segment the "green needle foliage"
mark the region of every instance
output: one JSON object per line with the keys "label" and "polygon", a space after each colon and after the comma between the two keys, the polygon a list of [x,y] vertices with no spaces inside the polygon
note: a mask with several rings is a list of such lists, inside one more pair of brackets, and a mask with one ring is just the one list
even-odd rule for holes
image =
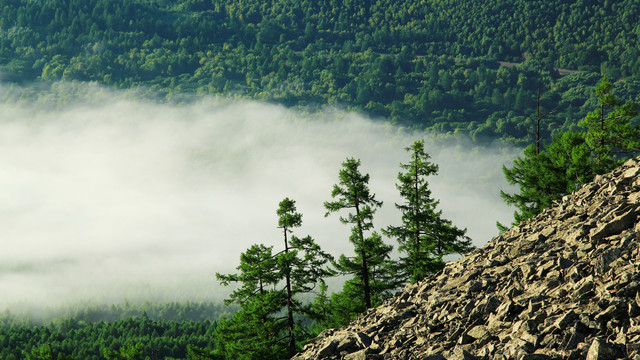
{"label": "green needle foliage", "polygon": [[[581,107],[586,99],[584,87],[593,86],[602,73],[613,79],[625,78],[625,88],[640,89],[640,41],[636,19],[640,18],[637,0],[595,1],[537,0],[356,1],[220,0],[0,0],[0,70],[2,81],[29,84],[44,79],[35,89],[59,80],[98,83],[114,87],[151,89],[171,99],[183,99],[184,94],[229,94],[296,107],[337,105],[419,130],[464,133],[479,141],[498,138],[518,144],[527,144],[532,140],[527,113],[540,87],[549,89],[559,105],[554,122],[540,131],[545,141],[560,131],[570,130],[586,113]],[[569,69],[569,75],[563,76],[554,68]],[[63,90],[61,98],[77,98]]]}
{"label": "green needle foliage", "polygon": [[597,169],[599,173],[606,172],[617,166],[622,155],[628,155],[640,150],[640,129],[632,125],[632,119],[638,115],[638,104],[631,102],[621,103],[612,93],[612,85],[605,76],[596,86],[595,90],[599,108],[587,114],[587,116],[579,124],[586,128],[586,142],[595,154]]}
{"label": "green needle foliage", "polygon": [[105,349],[104,351],[104,355],[107,360],[143,360],[142,351],[142,344],[138,344],[134,346],[125,347],[121,347],[119,352],[111,350]]}
{"label": "green needle foliage", "polygon": [[[78,305],[50,313],[52,318],[37,319],[17,316],[7,311],[0,315],[0,360],[97,360],[120,359],[166,359],[207,360],[223,358],[211,356],[205,352],[195,351],[196,347],[203,348],[213,348],[214,343],[213,334],[217,319],[224,313],[230,312],[220,304],[190,303],[142,304]],[[149,311],[148,318],[143,311]]]}
{"label": "green needle foliage", "polygon": [[221,321],[216,329],[216,342],[219,353],[228,359],[282,359],[290,357],[300,349],[298,333],[303,335],[306,331],[302,320],[307,319],[315,320],[319,317],[312,304],[305,304],[299,299],[300,295],[312,292],[318,284],[323,284],[323,278],[333,274],[325,265],[333,259],[329,254],[325,253],[310,236],[300,238],[294,235],[289,236],[293,229],[302,225],[302,215],[296,211],[295,201],[285,198],[279,205],[277,212],[279,228],[283,229],[284,250],[274,254],[271,247],[256,244],[242,254],[238,274],[224,275],[216,274],[223,285],[239,283],[240,287],[234,291],[225,302],[236,303],[242,308],[232,318]]}
{"label": "green needle foliage", "polygon": [[442,217],[442,211],[437,210],[439,201],[433,198],[427,179],[428,176],[437,174],[438,166],[429,161],[430,157],[424,150],[424,141],[415,141],[412,146],[405,148],[411,155],[411,162],[399,166],[405,171],[398,174],[396,187],[405,201],[395,206],[402,212],[402,226],[389,226],[384,231],[385,235],[397,239],[400,245],[398,249],[406,255],[400,259],[401,267],[405,272],[405,277],[414,282],[420,281],[425,277],[442,269],[445,263],[443,256],[456,253],[463,254],[473,249],[470,238],[466,237],[466,229],[460,229],[454,226],[451,221]]}
{"label": "green needle foliage", "polygon": [[296,211],[295,201],[286,198],[280,202],[277,212],[279,228],[283,229],[284,251],[276,258],[278,267],[285,281],[288,340],[287,348],[291,357],[297,352],[295,333],[294,313],[298,312],[313,317],[312,308],[302,304],[293,297],[297,294],[308,293],[315,289],[316,284],[323,282],[323,278],[332,274],[329,270],[325,269],[325,264],[332,259],[330,255],[323,252],[310,236],[300,238],[293,236],[288,240],[288,235],[293,227],[300,227],[302,223],[302,215]]}
{"label": "green needle foliage", "polygon": [[275,288],[281,280],[279,274],[275,257],[272,253],[272,247],[257,244],[251,246],[246,252],[242,253],[240,258],[239,273],[227,275],[217,274],[218,280],[225,286],[236,282],[240,285],[224,302],[238,304],[242,309],[235,313],[231,319],[224,319],[219,322],[215,332],[217,350],[227,359],[282,359],[286,353],[286,347],[280,339],[283,326],[278,314],[282,308],[283,293]]}
{"label": "green needle foliage", "polygon": [[346,319],[354,314],[358,314],[378,303],[391,290],[398,286],[397,278],[393,277],[395,273],[395,263],[388,257],[393,247],[383,243],[380,235],[374,232],[371,236],[365,236],[365,232],[373,229],[373,216],[377,208],[381,206],[382,202],[376,200],[375,195],[371,193],[368,186],[369,174],[363,174],[359,171],[360,161],[353,158],[347,158],[339,172],[339,183],[334,185],[331,195],[335,200],[325,202],[326,216],[335,212],[348,211],[347,215],[338,217],[341,222],[352,226],[349,239],[354,246],[356,256],[350,258],[343,255],[333,264],[339,273],[353,275],[352,279],[346,282],[342,293],[332,296],[332,303],[345,304],[343,314]]}
{"label": "green needle foliage", "polygon": [[282,340],[283,323],[278,315],[282,307],[282,293],[272,290],[256,293],[254,297],[244,302],[241,306],[241,310],[237,311],[230,319],[222,319],[218,324],[215,331],[216,352],[224,359],[254,359],[258,360],[279,359],[288,359],[286,345]]}
{"label": "green needle foliage", "polygon": [[71,358],[61,353],[59,355],[56,359],[53,354],[53,350],[51,344],[46,345],[42,345],[38,347],[34,347],[30,353],[25,353],[25,359],[28,360],[68,360]]}
{"label": "green needle foliage", "polygon": [[287,308],[287,324],[289,335],[288,345],[289,355],[295,354],[296,347],[295,342],[293,310],[294,305],[292,293],[292,286],[291,282],[292,270],[291,266],[296,257],[289,256],[289,251],[288,234],[293,227],[300,227],[302,223],[302,215],[296,211],[295,202],[287,197],[280,202],[277,212],[279,228],[283,228],[283,236],[284,240],[285,254],[281,259],[280,265],[282,266],[286,286]]}
{"label": "green needle foliage", "polygon": [[[341,255],[334,264],[339,273],[353,275],[351,279],[346,280],[341,292],[332,294],[330,305],[330,317],[329,322],[331,327],[343,326],[370,307],[380,305],[382,301],[390,297],[393,291],[405,283],[404,279],[399,274],[398,264],[389,257],[394,246],[383,243],[380,233],[374,232],[356,247],[356,256],[352,257]],[[365,296],[364,275],[365,271],[368,275],[371,306],[367,306]],[[366,269],[362,264],[366,262]],[[364,262],[362,256],[366,257]]]}
{"label": "green needle foliage", "polygon": [[[594,175],[608,172],[617,166],[623,159],[640,152],[640,128],[632,122],[638,114],[638,105],[632,102],[620,103],[612,93],[612,85],[605,77],[596,86],[595,90],[598,108],[590,113],[580,123],[585,129],[580,132],[566,132],[556,135],[546,149],[537,154],[533,145],[526,148],[522,157],[518,157],[510,168],[503,166],[503,171],[508,182],[519,187],[520,193],[511,195],[501,190],[501,195],[505,202],[516,207],[514,225],[535,216],[565,195],[570,193],[593,179]],[[506,230],[504,226],[497,224],[501,230]]]}
{"label": "green needle foliage", "polygon": [[276,261],[272,253],[272,248],[261,244],[254,244],[245,252],[240,255],[240,264],[237,268],[240,273],[227,275],[215,274],[222,285],[227,286],[233,283],[239,283],[241,286],[233,292],[225,302],[226,304],[236,303],[242,306],[246,303],[252,301],[258,294],[264,294],[279,281],[279,276],[276,269]]}
{"label": "green needle foliage", "polygon": [[515,224],[526,220],[538,214],[544,209],[551,206],[554,201],[569,193],[590,180],[594,174],[594,165],[590,150],[585,142],[584,134],[567,132],[557,135],[546,149],[537,155],[534,144],[524,149],[524,158],[518,157],[510,169],[503,165],[503,171],[508,182],[513,185],[519,185],[520,194],[511,194],[501,191],[501,196],[507,204],[515,206],[517,209],[514,214]]}

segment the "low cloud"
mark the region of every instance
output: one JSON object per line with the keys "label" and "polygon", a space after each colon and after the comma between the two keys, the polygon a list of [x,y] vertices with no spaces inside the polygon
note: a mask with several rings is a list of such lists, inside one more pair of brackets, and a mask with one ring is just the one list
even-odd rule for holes
{"label": "low cloud", "polygon": [[[3,233],[0,260],[0,307],[59,305],[78,301],[117,302],[125,300],[218,300],[227,293],[216,284],[215,272],[233,273],[241,252],[254,243],[280,246],[281,236],[275,212],[279,201],[288,196],[297,201],[298,210],[303,213],[303,226],[295,232],[299,235],[312,235],[326,250],[336,255],[351,252],[347,227],[339,223],[337,216],[324,217],[323,202],[330,199],[331,186],[337,182],[339,168],[347,156],[362,159],[361,171],[371,174],[370,188],[384,204],[375,217],[376,229],[400,222],[394,203],[400,200],[394,185],[400,164],[409,158],[404,148],[423,135],[410,134],[381,121],[374,121],[357,114],[332,109],[310,114],[262,103],[205,97],[180,104],[150,102],[127,93],[113,93],[98,87],[81,88],[82,100],[55,101],[60,95],[46,93],[35,100],[7,97],[6,87],[0,125],[0,227]],[[499,199],[499,190],[508,187],[502,175],[501,165],[510,162],[519,150],[507,146],[479,147],[462,138],[425,136],[425,147],[441,170],[429,183],[444,215],[460,227],[466,227],[475,245],[481,246],[497,234],[494,222],[510,223],[513,212]]]}

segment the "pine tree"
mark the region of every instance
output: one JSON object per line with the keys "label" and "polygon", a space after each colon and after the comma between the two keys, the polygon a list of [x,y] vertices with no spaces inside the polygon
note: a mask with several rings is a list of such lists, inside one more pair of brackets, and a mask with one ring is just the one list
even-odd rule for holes
{"label": "pine tree", "polygon": [[217,279],[225,286],[235,283],[242,284],[239,288],[232,292],[228,299],[225,300],[225,304],[236,303],[241,306],[248,302],[253,300],[258,293],[263,295],[276,285],[280,279],[276,266],[276,261],[272,253],[272,248],[261,244],[254,244],[247,251],[241,254],[240,260],[240,264],[237,268],[240,273],[226,275],[220,274],[216,274]]}
{"label": "pine tree", "polygon": [[402,213],[402,226],[388,226],[384,231],[385,235],[397,239],[400,245],[399,250],[407,255],[400,259],[401,267],[405,272],[406,277],[415,282],[421,280],[429,274],[436,272],[444,267],[443,256],[455,253],[464,254],[472,249],[471,241],[466,235],[466,229],[460,229],[454,226],[451,221],[442,217],[442,211],[436,210],[440,201],[433,199],[427,177],[438,173],[438,166],[429,161],[430,157],[424,150],[424,141],[415,141],[412,146],[405,148],[411,155],[411,162],[399,165],[405,172],[399,172],[396,187],[405,201],[401,204],[395,204]]}
{"label": "pine tree", "polygon": [[196,347],[197,346],[189,345],[187,347],[187,360],[222,360],[225,358],[218,354],[214,351],[209,350]]}
{"label": "pine tree", "polygon": [[296,211],[295,202],[286,197],[284,200],[280,202],[279,207],[277,211],[279,228],[283,229],[285,260],[282,264],[286,287],[287,309],[287,324],[289,335],[288,348],[291,356],[295,353],[295,339],[294,330],[293,307],[293,301],[291,281],[291,263],[293,259],[287,256],[289,252],[288,234],[293,227],[300,227],[302,223],[302,215]]}
{"label": "pine tree", "polygon": [[325,268],[325,264],[332,259],[330,255],[322,251],[315,241],[309,236],[302,238],[293,235],[288,239],[291,228],[302,226],[302,215],[296,211],[295,201],[285,198],[279,205],[277,212],[279,228],[283,228],[284,251],[276,257],[277,265],[285,281],[289,356],[293,356],[296,351],[294,312],[302,313],[311,318],[317,317],[311,306],[302,304],[295,299],[296,295],[313,291],[316,285],[323,283],[323,278],[333,274]]}
{"label": "pine tree", "polygon": [[342,255],[334,264],[339,273],[353,275],[353,279],[345,284],[343,295],[348,291],[349,300],[353,302],[355,308],[352,312],[361,312],[372,306],[391,287],[398,286],[394,283],[387,283],[380,277],[376,278],[376,269],[384,268],[388,275],[392,275],[394,269],[393,262],[389,257],[392,247],[383,243],[381,237],[375,232],[369,237],[365,236],[365,232],[373,229],[373,215],[383,202],[377,201],[368,186],[369,175],[359,173],[360,160],[352,158],[347,158],[339,172],[339,183],[334,185],[331,195],[335,200],[324,202],[327,217],[331,213],[348,210],[347,215],[338,217],[342,223],[352,225],[351,232],[349,239],[354,246],[356,256],[352,258]]}
{"label": "pine tree", "polygon": [[585,141],[583,133],[566,132],[560,134],[553,138],[552,143],[543,151],[536,154],[535,144],[524,149],[524,156],[516,158],[511,168],[503,166],[503,171],[507,180],[510,184],[519,186],[520,193],[511,194],[501,191],[501,196],[508,205],[513,205],[517,209],[514,213],[515,225],[536,215],[559,199],[593,178],[594,172],[594,164],[590,150]]}
{"label": "pine tree", "polygon": [[274,255],[273,248],[262,245],[254,245],[241,255],[241,262],[238,267],[239,273],[227,275],[216,274],[223,285],[239,282],[240,286],[224,302],[238,304],[242,308],[232,318],[220,322],[216,330],[216,337],[219,350],[226,358],[255,359],[272,359],[289,358],[299,349],[295,335],[302,327],[300,322],[295,321],[294,315],[298,314],[309,319],[315,319],[316,315],[311,304],[305,304],[299,299],[299,295],[312,292],[318,284],[323,284],[323,278],[332,274],[325,266],[333,258],[322,250],[309,235],[303,238],[293,235],[289,238],[293,228],[301,226],[303,216],[296,211],[295,201],[285,198],[279,205],[277,212],[278,218],[278,227],[283,229],[284,249]]}
{"label": "pine tree", "polygon": [[142,349],[142,344],[136,344],[135,346],[121,347],[119,352],[114,351],[106,349],[104,351],[104,357],[108,360],[143,360]]}
{"label": "pine tree", "polygon": [[[389,257],[393,247],[384,243],[379,233],[374,232],[362,243],[356,247],[356,256],[351,258],[342,254],[334,264],[339,273],[352,275],[353,277],[345,282],[341,292],[332,294],[331,299],[330,321],[332,327],[343,326],[370,307],[380,305],[383,301],[391,296],[392,292],[405,283],[405,279],[398,275],[398,264]],[[365,270],[368,274],[371,306],[367,306],[364,296],[364,288],[363,274]],[[362,256],[366,256],[367,269],[363,268]]]}
{"label": "pine tree", "polygon": [[621,157],[640,151],[640,128],[632,126],[631,120],[638,115],[638,104],[629,101],[625,103],[620,103],[612,93],[613,86],[604,76],[596,86],[595,91],[598,104],[598,108],[587,115],[579,124],[586,128],[586,142],[594,152],[599,174],[606,172],[617,166]]}
{"label": "pine tree", "polygon": [[281,309],[284,299],[284,293],[275,288],[281,280],[275,257],[272,252],[272,247],[257,244],[251,246],[246,252],[242,253],[240,258],[239,273],[227,275],[216,274],[219,281],[226,286],[236,282],[241,285],[224,300],[226,304],[234,303],[239,305],[241,309],[234,314],[231,319],[221,320],[215,331],[217,351],[228,359],[236,358],[241,359],[285,359],[287,354],[286,348],[280,340],[283,325],[276,315]]}
{"label": "pine tree", "polygon": [[214,334],[217,354],[224,359],[266,360],[275,359],[289,359],[286,343],[282,342],[283,323],[276,315],[282,308],[282,293],[272,290],[261,293],[256,293],[254,297],[244,302],[239,311],[235,312],[230,319],[224,318],[218,322]]}
{"label": "pine tree", "polygon": [[[632,102],[620,103],[612,93],[612,85],[605,77],[596,85],[597,109],[589,113],[580,123],[586,130],[582,132],[571,132],[561,133],[555,136],[547,148],[538,152],[534,145],[525,149],[523,156],[516,159],[510,169],[503,165],[503,171],[508,182],[519,186],[520,194],[508,194],[501,190],[501,195],[507,204],[515,206],[517,210],[514,215],[516,224],[538,214],[545,208],[551,206],[554,201],[577,189],[583,184],[592,180],[594,175],[605,173],[617,166],[622,159],[640,151],[640,128],[633,125],[631,120],[638,114],[638,105]],[[504,230],[504,226],[498,223],[498,227]]]}
{"label": "pine tree", "polygon": [[[69,360],[72,358],[59,351],[57,356],[54,356],[53,346],[50,341],[48,344],[37,347],[33,347],[30,353],[25,353],[25,360],[56,360],[54,359],[63,360]],[[121,359],[126,360],[135,360],[139,359],[134,357],[116,358],[111,358],[107,357],[108,360],[113,359],[117,360]]]}

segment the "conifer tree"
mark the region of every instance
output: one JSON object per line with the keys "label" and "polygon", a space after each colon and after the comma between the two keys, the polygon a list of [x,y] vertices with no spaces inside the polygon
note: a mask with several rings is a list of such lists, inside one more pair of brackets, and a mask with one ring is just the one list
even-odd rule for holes
{"label": "conifer tree", "polygon": [[439,201],[433,198],[427,179],[428,176],[437,174],[438,166],[429,161],[430,157],[424,150],[424,141],[415,141],[412,146],[405,148],[411,155],[411,162],[399,166],[405,171],[398,174],[396,187],[405,201],[395,206],[402,212],[402,226],[388,226],[384,231],[385,235],[397,239],[400,245],[399,250],[407,255],[400,259],[401,268],[405,271],[406,277],[413,282],[420,281],[429,274],[436,272],[444,267],[443,256],[455,253],[464,254],[472,249],[471,241],[466,235],[466,229],[460,229],[453,225],[451,221],[442,217],[442,211],[437,210]]}
{"label": "conifer tree", "polygon": [[135,346],[121,347],[119,352],[114,351],[106,349],[104,351],[104,355],[107,360],[143,360],[142,349],[142,344],[136,344]]}
{"label": "conifer tree", "polygon": [[284,200],[280,202],[279,207],[277,211],[279,228],[283,228],[284,248],[285,255],[287,261],[283,261],[282,264],[286,287],[287,309],[287,324],[289,335],[288,347],[291,356],[295,351],[295,339],[294,330],[293,307],[293,301],[291,281],[291,260],[288,256],[289,250],[288,233],[291,232],[291,228],[301,226],[302,222],[302,215],[296,211],[295,202],[286,197]]}
{"label": "conifer tree", "polygon": [[[62,352],[58,352],[57,356],[54,356],[53,348],[50,340],[48,344],[37,347],[33,347],[30,353],[24,352],[26,360],[71,360],[70,356],[66,355]],[[124,360],[137,360],[137,357],[131,357],[119,358],[121,357],[111,358],[107,357],[108,360],[112,359],[117,360],[123,359]]]}
{"label": "conifer tree", "polygon": [[[511,194],[501,191],[501,196],[507,204],[515,206],[516,210],[514,214],[515,224],[530,218],[538,214],[544,209],[552,205],[553,201],[557,200],[592,179],[594,174],[594,163],[590,150],[585,141],[583,133],[566,132],[556,135],[549,146],[541,152],[536,154],[535,146],[531,145],[524,150],[524,156],[516,158],[511,168],[503,166],[503,171],[508,182],[513,185],[518,185],[520,193]],[[501,230],[506,230],[503,226]]]}
{"label": "conifer tree", "polygon": [[[402,276],[398,276],[398,264],[389,257],[393,248],[391,245],[383,243],[380,233],[374,232],[370,236],[365,238],[364,242],[356,247],[356,256],[352,257],[341,255],[334,264],[339,273],[353,275],[351,279],[346,280],[341,292],[332,294],[330,302],[330,318],[328,322],[330,327],[337,327],[346,325],[349,321],[359,315],[369,307],[381,304],[383,300],[391,296],[393,291],[404,284],[405,280]],[[367,272],[369,281],[369,285],[371,306],[367,306],[364,296],[363,266],[362,256],[366,256]]]}
{"label": "conifer tree", "polygon": [[283,229],[284,249],[274,255],[273,248],[262,245],[254,245],[241,255],[241,263],[238,267],[239,273],[227,275],[216,274],[223,285],[239,283],[240,287],[233,292],[225,302],[238,304],[242,308],[232,318],[220,322],[216,330],[217,343],[220,347],[219,351],[227,358],[256,359],[270,359],[289,358],[299,349],[295,334],[302,327],[299,321],[297,324],[293,315],[298,314],[310,319],[315,319],[316,315],[311,304],[305,304],[299,299],[299,295],[313,291],[317,285],[323,283],[323,278],[332,274],[325,266],[332,259],[330,255],[322,251],[315,241],[309,236],[302,238],[293,235],[289,238],[293,228],[301,226],[303,216],[296,211],[295,201],[285,198],[279,205],[277,212],[278,218],[278,227]]}
{"label": "conifer tree", "polygon": [[621,103],[612,93],[613,86],[604,76],[596,86],[595,91],[598,104],[598,108],[588,114],[579,124],[586,128],[586,142],[594,152],[598,173],[604,173],[616,167],[619,162],[621,155],[626,155],[640,151],[640,128],[632,126],[631,120],[638,115],[638,104],[631,102]]}
{"label": "conifer tree", "polygon": [[254,360],[285,359],[289,358],[286,345],[282,340],[283,323],[276,315],[282,308],[282,294],[272,290],[262,293],[258,293],[251,299],[243,303],[240,310],[234,313],[230,319],[224,318],[219,321],[215,329],[214,336],[217,355],[224,359],[239,359]]}
{"label": "conifer tree", "polygon": [[[360,161],[353,158],[347,158],[339,172],[339,183],[334,185],[331,196],[335,200],[325,202],[326,216],[335,212],[348,211],[346,216],[341,215],[339,218],[341,222],[352,226],[349,240],[354,246],[356,256],[352,258],[343,255],[333,264],[339,273],[353,275],[353,279],[345,284],[343,295],[348,295],[357,309],[351,310],[361,312],[369,308],[390,288],[397,287],[396,283],[385,283],[384,279],[376,279],[376,268],[384,268],[388,276],[393,274],[393,262],[389,257],[392,247],[383,243],[381,237],[376,233],[365,237],[365,233],[373,228],[373,215],[383,202],[377,201],[368,186],[369,175],[359,172]],[[361,299],[361,303],[355,299]]]}
{"label": "conifer tree", "polygon": [[192,345],[187,345],[187,360],[224,360],[224,357],[214,351],[206,349],[199,348]]}
{"label": "conifer tree", "polygon": [[238,311],[229,319],[221,320],[216,329],[216,338],[217,350],[228,359],[234,358],[245,359],[276,359],[285,358],[286,348],[280,340],[283,325],[275,315],[282,309],[283,293],[275,289],[280,280],[276,259],[272,252],[272,247],[257,244],[252,246],[240,256],[239,273],[226,275],[216,274],[221,284],[226,286],[236,282],[241,285],[230,294],[229,298],[224,300],[226,304],[236,303],[242,309]]}
{"label": "conifer tree", "polygon": [[225,275],[221,274],[215,274],[221,284],[226,286],[232,283],[239,283],[241,286],[230,294],[228,299],[225,300],[225,304],[236,303],[242,306],[246,303],[254,299],[256,294],[265,294],[279,282],[279,275],[276,268],[276,261],[272,253],[272,248],[261,244],[254,244],[245,252],[240,255],[240,264],[237,268],[240,272],[236,274]]}
{"label": "conifer tree", "polygon": [[277,265],[285,282],[289,356],[293,356],[296,351],[294,312],[300,312],[312,318],[316,316],[310,306],[305,306],[295,299],[295,294],[308,293],[315,289],[315,285],[323,283],[323,278],[333,274],[324,266],[332,257],[324,252],[320,248],[310,236],[300,238],[294,235],[288,238],[291,228],[300,227],[302,223],[302,215],[296,211],[295,201],[285,197],[280,203],[277,211],[279,228],[283,229],[284,251],[276,257]]}
{"label": "conifer tree", "polygon": [[[538,214],[545,208],[551,206],[554,201],[577,189],[583,184],[592,180],[594,175],[608,172],[627,156],[640,151],[640,128],[633,125],[631,120],[638,114],[638,105],[632,102],[620,103],[612,93],[612,85],[605,77],[596,86],[595,92],[599,107],[588,114],[580,124],[586,129],[581,132],[567,132],[556,135],[546,149],[537,153],[534,145],[525,149],[523,156],[516,159],[511,168],[503,166],[503,171],[508,182],[519,186],[520,194],[511,194],[501,191],[501,195],[505,202],[516,207],[514,216],[516,224]],[[506,230],[504,226],[497,224],[501,230]]]}
{"label": "conifer tree", "polygon": [[53,360],[54,358],[50,346],[44,345],[43,345],[39,347],[34,347],[30,353],[26,353],[25,356],[26,360]]}

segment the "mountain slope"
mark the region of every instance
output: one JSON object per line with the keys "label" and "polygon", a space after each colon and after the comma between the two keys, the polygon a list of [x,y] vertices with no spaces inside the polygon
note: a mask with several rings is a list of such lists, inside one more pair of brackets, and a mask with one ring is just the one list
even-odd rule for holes
{"label": "mountain slope", "polygon": [[[625,81],[614,84],[619,99],[639,101],[640,85],[640,7],[637,0],[598,1],[586,0],[368,0],[364,1],[304,0],[176,0],[0,0],[0,81],[28,85],[35,81],[91,81],[119,88],[143,87],[169,99],[181,98],[184,93],[239,95],[294,107],[339,106],[414,129],[467,134],[476,140],[499,139],[524,145],[532,143],[538,90],[542,91],[541,112],[554,112],[543,121],[541,134],[545,142],[560,131],[575,131],[577,122],[593,109],[592,86],[604,75]],[[580,71],[562,78],[556,68]]]}
{"label": "mountain slope", "polygon": [[393,298],[379,308],[371,309],[342,330],[325,330],[307,346],[304,351],[293,359],[448,359],[640,359],[640,162],[640,157],[629,160],[613,172],[598,177],[541,214],[495,238],[484,247],[457,261],[449,263],[442,272],[416,284],[409,284]]}

